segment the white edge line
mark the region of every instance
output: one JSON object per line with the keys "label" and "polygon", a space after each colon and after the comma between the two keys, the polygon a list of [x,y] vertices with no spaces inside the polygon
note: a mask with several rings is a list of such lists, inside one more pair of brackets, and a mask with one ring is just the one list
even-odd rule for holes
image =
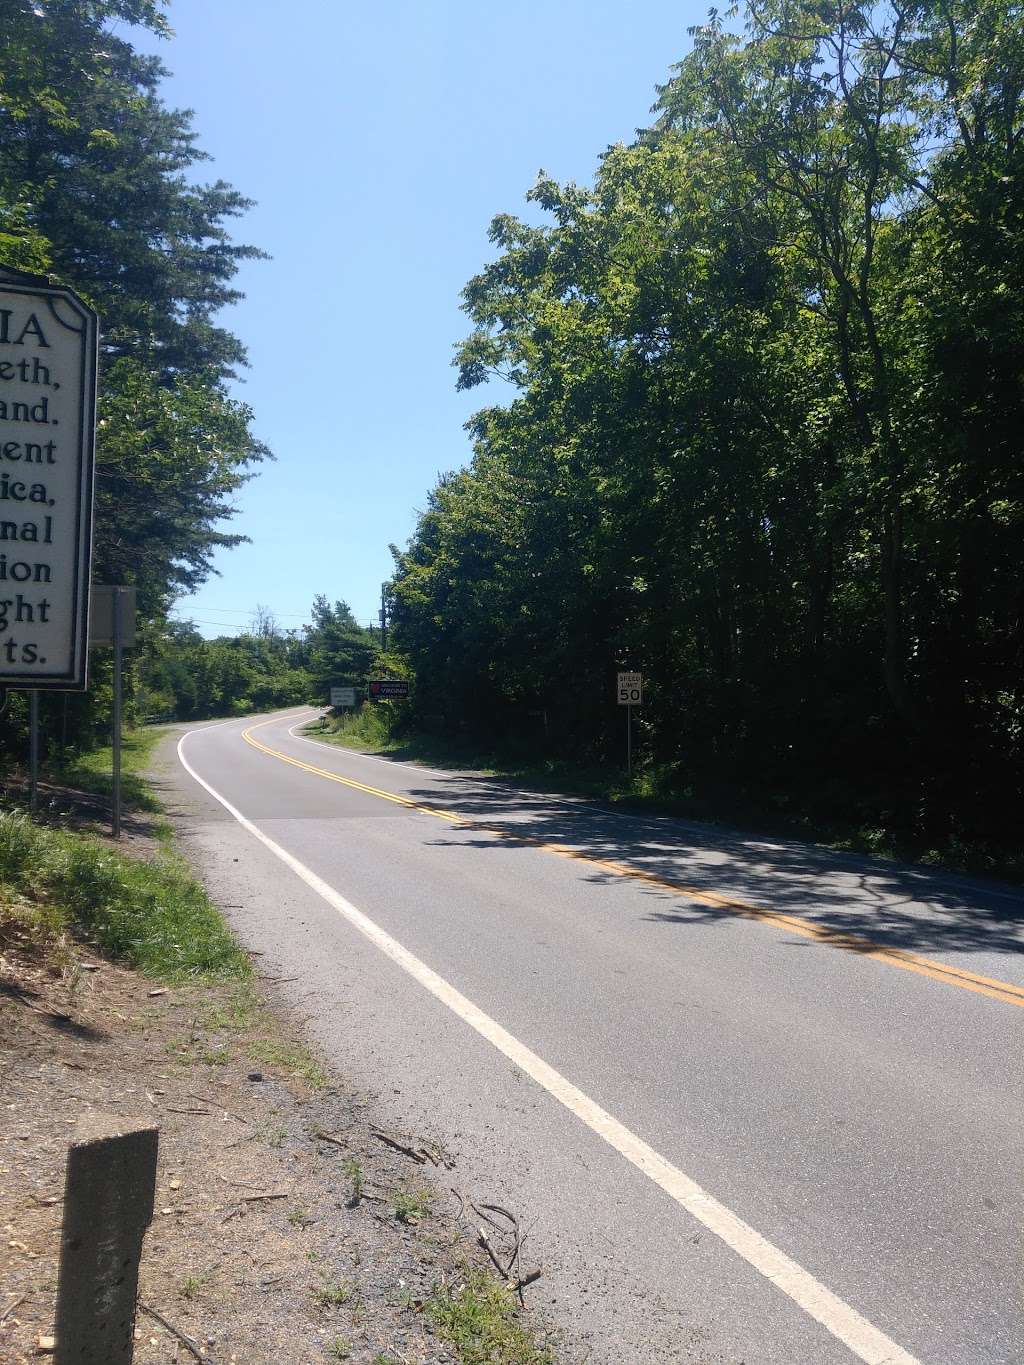
{"label": "white edge line", "polygon": [[493,1046],[695,1218],[843,1344],[866,1365],[922,1365],[918,1359],[906,1352],[855,1310],[597,1104],[402,945],[321,878],[263,832],[197,773],[184,756],[184,742],[199,730],[184,734],[177,744],[178,759],[191,777],[252,835],[391,960]]}

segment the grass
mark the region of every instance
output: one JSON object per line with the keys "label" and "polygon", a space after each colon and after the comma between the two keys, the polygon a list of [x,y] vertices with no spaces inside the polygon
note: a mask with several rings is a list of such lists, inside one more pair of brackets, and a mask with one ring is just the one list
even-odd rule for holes
{"label": "grass", "polygon": [[440,1338],[454,1347],[463,1365],[555,1365],[555,1358],[547,1347],[537,1345],[518,1323],[512,1291],[485,1271],[468,1269],[457,1285],[445,1283],[436,1286],[425,1308]]}
{"label": "grass", "polygon": [[[121,778],[122,801],[125,808],[155,813],[162,809],[145,776],[154,748],[166,732],[166,727],[144,727],[125,733],[122,739]],[[108,746],[67,760],[61,765],[48,769],[44,775],[47,779],[90,794],[111,799],[112,795],[112,749]]]}
{"label": "grass", "polygon": [[404,1187],[394,1192],[392,1202],[397,1221],[409,1225],[415,1224],[431,1213],[432,1192],[425,1188]]}
{"label": "grass", "polygon": [[118,854],[95,837],[36,824],[22,811],[1,811],[0,816],[0,898],[13,907],[13,919],[34,922],[42,934],[53,939],[70,932],[86,938],[109,957],[126,962],[157,979],[174,985],[199,980],[244,979],[252,970],[248,959],[235,943],[219,913],[180,857],[164,849],[152,863]]}
{"label": "grass", "polygon": [[361,1202],[364,1193],[365,1173],[360,1163],[353,1158],[345,1161],[343,1168],[350,1181],[350,1205],[355,1206]]}
{"label": "grass", "polygon": [[333,1306],[341,1306],[347,1303],[353,1297],[354,1287],[350,1282],[343,1280],[337,1280],[324,1276],[321,1284],[313,1290],[314,1301],[320,1306],[324,1307]]}
{"label": "grass", "polygon": [[278,1039],[257,1039],[250,1045],[249,1054],[255,1060],[276,1068],[303,1082],[312,1090],[322,1089],[328,1082],[328,1075],[305,1046],[300,1043]]}

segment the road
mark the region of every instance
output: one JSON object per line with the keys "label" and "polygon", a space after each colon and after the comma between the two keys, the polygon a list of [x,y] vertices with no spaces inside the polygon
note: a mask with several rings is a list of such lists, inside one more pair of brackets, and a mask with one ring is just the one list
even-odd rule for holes
{"label": "road", "polygon": [[178,782],[189,803],[188,842],[243,940],[282,978],[319,1044],[394,1126],[439,1137],[457,1157],[460,1188],[517,1210],[530,1232],[528,1261],[544,1268],[533,1301],[571,1334],[578,1358],[615,1365],[681,1361],[704,1365],[1007,1365],[1024,1361],[1024,1272],[1021,1243],[1024,992],[1024,901],[1017,890],[667,819],[614,814],[576,800],[520,791],[499,781],[363,756],[301,736],[304,710],[201,727],[181,739]]}

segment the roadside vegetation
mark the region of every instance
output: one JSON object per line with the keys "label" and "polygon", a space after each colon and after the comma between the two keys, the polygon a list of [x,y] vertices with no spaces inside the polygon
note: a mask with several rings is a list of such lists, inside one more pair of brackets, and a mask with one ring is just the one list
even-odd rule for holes
{"label": "roadside vegetation", "polygon": [[415,680],[411,732],[520,762],[613,772],[623,766],[624,718],[613,691],[619,668],[644,674],[644,705],[636,714],[637,783],[643,791],[725,815],[842,832],[841,837],[989,871],[1021,866],[1024,820],[1024,471],[1020,435],[1024,395],[1024,50],[1020,14],[1000,0],[967,6],[835,5],[799,0],[712,14],[658,91],[650,128],[602,153],[592,185],[537,180],[526,220],[502,213],[490,224],[495,257],[463,292],[472,330],[458,353],[459,387],[471,390],[496,374],[515,391],[472,418],[473,460],[435,486],[390,584],[391,642]]}
{"label": "roadside vegetation", "polygon": [[72,935],[85,939],[110,958],[136,967],[157,979],[170,982],[243,978],[250,972],[248,960],[235,943],[218,912],[182,860],[164,848],[148,861],[117,852],[96,836],[34,823],[25,811],[0,811],[0,932],[20,934],[39,945]]}

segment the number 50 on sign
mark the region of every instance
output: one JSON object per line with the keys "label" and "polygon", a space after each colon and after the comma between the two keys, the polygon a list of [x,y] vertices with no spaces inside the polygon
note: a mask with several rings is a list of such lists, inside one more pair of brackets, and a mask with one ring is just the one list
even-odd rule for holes
{"label": "number 50 on sign", "polygon": [[634,706],[642,705],[643,682],[641,673],[625,672],[618,672],[617,677],[617,701],[619,705]]}

